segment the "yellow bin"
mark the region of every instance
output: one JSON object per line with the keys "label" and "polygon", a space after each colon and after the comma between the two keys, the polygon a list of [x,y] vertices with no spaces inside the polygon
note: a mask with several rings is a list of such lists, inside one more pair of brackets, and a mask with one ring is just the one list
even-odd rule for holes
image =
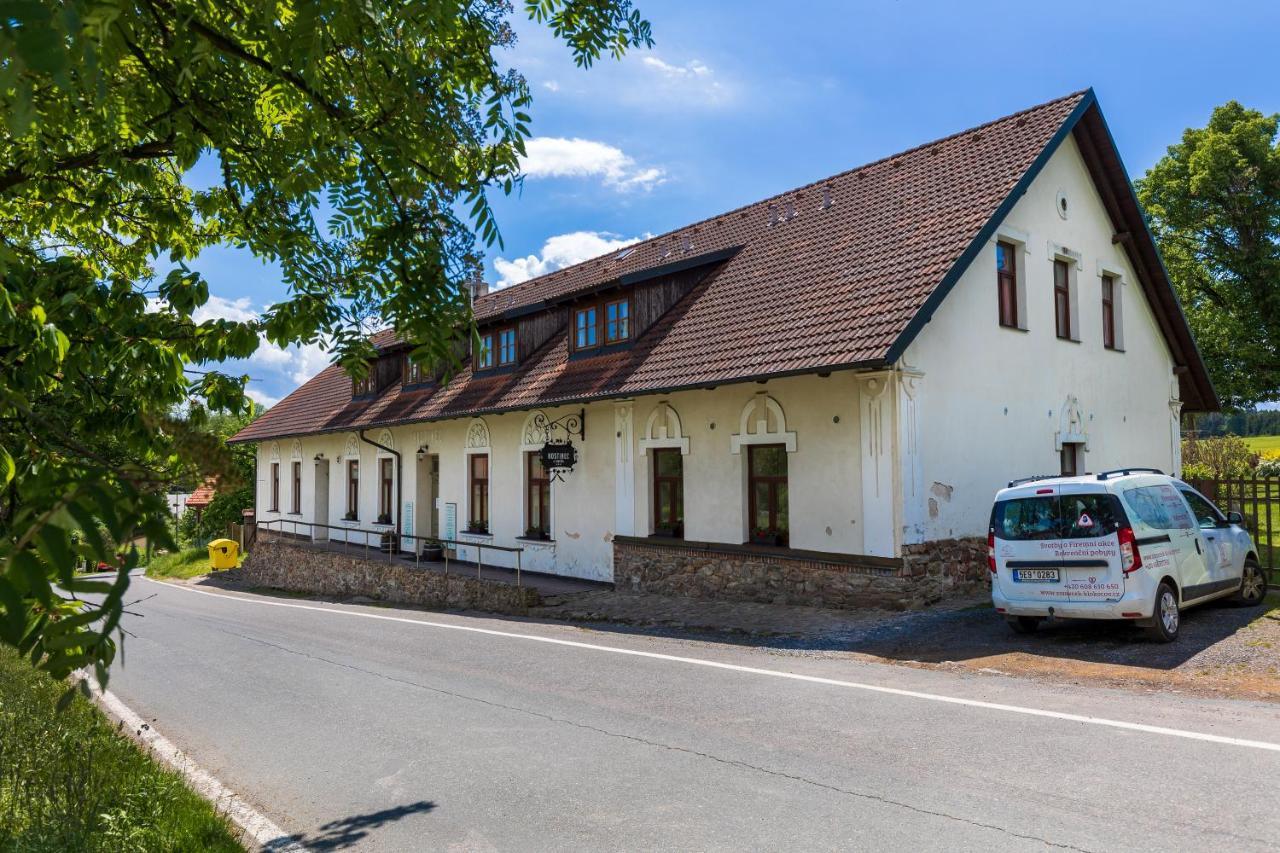
{"label": "yellow bin", "polygon": [[238,560],[238,552],[239,546],[236,541],[224,538],[212,540],[208,545],[211,567],[216,570],[236,568]]}

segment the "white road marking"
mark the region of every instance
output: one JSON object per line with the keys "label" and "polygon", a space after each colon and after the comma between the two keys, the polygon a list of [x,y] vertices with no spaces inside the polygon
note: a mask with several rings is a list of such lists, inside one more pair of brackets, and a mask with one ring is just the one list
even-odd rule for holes
{"label": "white road marking", "polygon": [[852,689],[948,704],[1080,723],[1226,745],[1280,752],[1280,743],[1245,739],[1085,715],[984,701],[864,683],[740,665],[699,658],[659,653],[492,629],[391,616],[337,608],[275,601],[217,593],[146,578],[150,582],[191,593],[232,600],[250,604],[304,610],[515,639],[657,660]]}
{"label": "white road marking", "polygon": [[101,690],[96,681],[88,671],[81,671],[81,678],[87,683],[96,702],[109,717],[122,723],[133,736],[156,757],[181,775],[195,792],[213,804],[218,811],[224,814],[261,848],[279,853],[306,853],[307,848],[295,840],[275,823],[251,806],[152,727],[113,693]]}

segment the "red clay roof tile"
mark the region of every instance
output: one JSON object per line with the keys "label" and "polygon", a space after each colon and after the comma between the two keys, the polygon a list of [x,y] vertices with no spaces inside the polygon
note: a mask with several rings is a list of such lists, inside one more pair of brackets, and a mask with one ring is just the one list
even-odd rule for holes
{"label": "red clay roof tile", "polygon": [[[556,337],[511,373],[476,377],[466,369],[444,388],[407,392],[394,384],[373,400],[351,401],[351,380],[333,365],[288,396],[232,440],[240,441],[325,432],[646,393],[880,361],[1086,95],[1082,91],[637,244],[624,257],[615,252],[479,298],[473,307],[478,322],[496,321],[506,312],[561,300],[660,265],[735,247],[739,250],[715,269],[629,349],[587,359],[569,359],[565,334]],[[394,339],[383,334],[377,342],[384,347]]]}

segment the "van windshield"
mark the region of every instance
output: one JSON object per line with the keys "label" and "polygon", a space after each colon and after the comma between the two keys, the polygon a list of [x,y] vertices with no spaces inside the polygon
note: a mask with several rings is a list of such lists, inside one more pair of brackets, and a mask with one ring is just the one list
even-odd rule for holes
{"label": "van windshield", "polygon": [[998,501],[993,509],[992,530],[1003,541],[1098,538],[1110,535],[1127,522],[1115,496],[1100,493],[1056,496],[1038,496]]}

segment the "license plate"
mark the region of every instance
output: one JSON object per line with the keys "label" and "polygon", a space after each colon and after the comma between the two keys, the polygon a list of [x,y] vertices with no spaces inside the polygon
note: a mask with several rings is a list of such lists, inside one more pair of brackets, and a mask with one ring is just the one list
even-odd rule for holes
{"label": "license plate", "polygon": [[1016,582],[1033,583],[1057,583],[1060,579],[1059,569],[1013,569],[1013,579]]}

